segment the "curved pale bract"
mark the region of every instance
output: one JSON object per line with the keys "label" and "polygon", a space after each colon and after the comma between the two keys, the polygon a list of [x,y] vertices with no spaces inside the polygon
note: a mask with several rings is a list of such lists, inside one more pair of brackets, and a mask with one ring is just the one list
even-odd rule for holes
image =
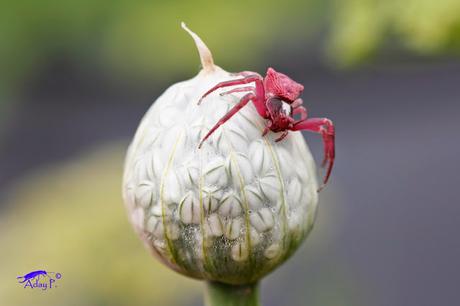
{"label": "curved pale bract", "polygon": [[123,197],[133,226],[148,248],[166,264],[178,272],[196,278],[213,280],[233,284],[252,283],[264,276],[289,257],[310,231],[314,222],[318,200],[315,164],[308,148],[300,132],[291,132],[282,142],[273,142],[278,135],[271,132],[262,138],[264,120],[257,113],[251,102],[224,124],[198,149],[199,142],[208,131],[232,106],[236,104],[244,93],[220,96],[218,91],[205,98],[201,105],[197,105],[199,98],[210,88],[223,80],[236,79],[233,75],[214,65],[214,71],[202,71],[194,78],[171,86],[155,102],[145,115],[128,150],[123,181]]}

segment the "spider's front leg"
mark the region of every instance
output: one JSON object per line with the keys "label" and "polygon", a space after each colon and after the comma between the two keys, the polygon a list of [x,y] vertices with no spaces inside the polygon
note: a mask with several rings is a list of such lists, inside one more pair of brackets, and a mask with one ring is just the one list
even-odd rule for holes
{"label": "spider's front leg", "polygon": [[330,176],[334,162],[335,156],[335,129],[332,121],[326,118],[312,118],[300,121],[294,124],[292,130],[295,131],[305,130],[314,132],[322,134],[324,145],[324,158],[322,163],[322,167],[328,164],[325,177],[324,176],[323,184],[319,190],[321,190],[327,182]]}
{"label": "spider's front leg", "polygon": [[288,135],[288,131],[287,130],[283,132],[282,132],[281,136],[279,136],[276,140],[275,138],[275,142],[278,142],[282,140]]}
{"label": "spider's front leg", "polygon": [[244,87],[238,87],[225,92],[220,93],[220,96],[222,96],[234,93],[243,92],[253,91],[256,89],[252,86],[246,86]]}
{"label": "spider's front leg", "polygon": [[256,72],[250,71],[240,71],[242,72],[231,73],[231,75],[236,76],[240,76],[244,77],[251,76],[255,75],[260,77],[261,79],[262,77],[262,76]]}
{"label": "spider's front leg", "polygon": [[228,120],[250,101],[252,101],[259,115],[264,118],[268,118],[268,111],[265,102],[265,91],[263,83],[263,78],[257,74],[252,74],[241,79],[225,81],[219,83],[209,90],[202,96],[198,103],[199,104],[201,103],[202,99],[214,91],[220,88],[255,82],[255,87],[246,86],[228,91],[222,94],[227,94],[236,92],[253,91],[244,95],[238,103],[232,107],[228,113],[226,114],[215,124],[201,141],[198,148],[201,148],[203,142],[218,128]]}
{"label": "spider's front leg", "polygon": [[257,96],[252,93],[249,93],[242,97],[240,101],[229,110],[218,122],[214,125],[200,142],[198,148],[201,148],[202,145],[205,140],[218,128],[228,120],[242,108],[247,105],[247,103],[251,100],[255,101],[253,102],[260,100]]}
{"label": "spider's front leg", "polygon": [[[199,100],[198,105],[201,104],[202,100],[207,96],[216,90],[220,88],[251,83],[254,82],[255,84],[255,95],[260,98],[256,99],[254,102],[257,111],[263,118],[267,118],[267,110],[265,104],[263,100],[265,96],[265,92],[263,84],[263,79],[260,75],[256,74],[252,74],[244,77],[245,78],[240,79],[225,81],[219,83],[207,91]],[[242,90],[236,89],[232,92],[237,92]]]}
{"label": "spider's front leg", "polygon": [[308,115],[307,110],[302,106],[303,102],[304,101],[300,98],[297,98],[291,105],[291,106],[293,110],[292,117],[298,114],[300,114],[301,118],[295,123],[302,121],[306,119]]}

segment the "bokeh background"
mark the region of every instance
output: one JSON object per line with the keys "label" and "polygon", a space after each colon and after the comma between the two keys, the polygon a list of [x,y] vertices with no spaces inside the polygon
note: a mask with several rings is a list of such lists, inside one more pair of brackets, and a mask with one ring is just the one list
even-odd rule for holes
{"label": "bokeh background", "polygon": [[[178,26],[183,20],[206,41],[220,66],[231,71],[251,70],[263,73],[269,65],[306,85],[303,97],[312,116],[327,116],[335,121],[337,132],[337,159],[330,183],[321,194],[319,214],[315,229],[293,258],[262,282],[263,305],[330,305],[418,305],[459,305],[460,263],[460,199],[458,190],[460,165],[460,0],[396,0],[208,1],[128,1],[124,0],[0,1],[0,305],[170,305],[201,306],[201,283],[180,276],[163,267],[146,252],[128,223],[121,200],[121,174],[125,151],[143,114],[155,99],[171,84],[194,76],[199,70],[199,60],[191,38]],[[37,269],[61,272],[63,276],[56,289],[45,291],[22,289],[15,277]],[[305,137],[317,159],[322,157],[322,145],[319,136],[305,133]]]}

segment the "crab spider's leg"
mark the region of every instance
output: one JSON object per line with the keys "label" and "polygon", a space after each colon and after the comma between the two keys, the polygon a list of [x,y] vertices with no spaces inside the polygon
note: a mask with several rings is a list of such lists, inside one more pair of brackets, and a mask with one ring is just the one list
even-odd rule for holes
{"label": "crab spider's leg", "polygon": [[269,129],[266,125],[262,133],[262,137],[264,137],[269,131]]}
{"label": "crab spider's leg", "polygon": [[244,87],[238,87],[225,92],[220,93],[220,96],[222,96],[238,92],[242,92],[253,91],[256,89],[252,86],[246,86]]}
{"label": "crab spider's leg", "polygon": [[209,131],[201,141],[199,144],[198,148],[201,148],[202,145],[205,140],[218,128],[228,120],[242,108],[251,100],[256,100],[257,98],[253,93],[249,93],[242,97],[240,101],[235,105],[217,122]]}
{"label": "crab spider's leg", "polygon": [[201,98],[198,103],[199,105],[203,99],[212,92],[219,88],[249,83],[254,82],[255,84],[255,98],[253,101],[255,107],[259,115],[265,119],[269,118],[267,108],[265,102],[265,91],[263,83],[263,78],[257,74],[253,74],[242,79],[226,81],[219,83],[205,93]]}
{"label": "crab spider's leg", "polygon": [[300,98],[299,98],[292,102],[291,106],[293,109],[292,117],[298,114],[302,115],[301,116],[301,118],[294,123],[296,123],[302,121],[306,119],[308,115],[307,110],[301,105],[303,104],[303,100]]}
{"label": "crab spider's leg", "polygon": [[335,129],[332,121],[326,118],[311,118],[295,123],[291,130],[296,131],[305,130],[314,132],[322,134],[324,145],[324,158],[321,166],[324,166],[328,163],[326,174],[323,181],[323,186],[319,189],[321,190],[327,182],[331,173],[334,162],[335,154]]}
{"label": "crab spider's leg", "polygon": [[301,118],[295,122],[295,123],[303,121],[307,118],[308,114],[306,109],[302,106],[297,106],[297,107],[293,109],[292,117],[298,114],[300,114]]}
{"label": "crab spider's leg", "polygon": [[208,95],[219,88],[226,87],[243,84],[247,84],[252,82],[256,82],[256,87],[257,85],[257,81],[259,81],[263,88],[262,79],[260,76],[256,75],[250,75],[241,79],[231,80],[221,82],[217,84],[206,92],[200,99],[198,103],[199,105],[203,99]]}
{"label": "crab spider's leg", "polygon": [[242,72],[231,73],[231,75],[238,76],[242,76],[244,77],[256,75],[260,77],[261,78],[263,77],[259,74],[255,72],[251,71],[240,71]]}
{"label": "crab spider's leg", "polygon": [[288,131],[287,130],[285,131],[281,134],[281,136],[276,139],[275,138],[275,142],[278,142],[282,140],[288,135]]}
{"label": "crab spider's leg", "polygon": [[291,107],[294,109],[298,107],[303,104],[303,100],[300,98],[298,98],[291,103]]}
{"label": "crab spider's leg", "polygon": [[261,136],[263,137],[267,135],[266,134],[270,131],[271,124],[272,125],[271,121],[268,121],[268,122],[263,131]]}

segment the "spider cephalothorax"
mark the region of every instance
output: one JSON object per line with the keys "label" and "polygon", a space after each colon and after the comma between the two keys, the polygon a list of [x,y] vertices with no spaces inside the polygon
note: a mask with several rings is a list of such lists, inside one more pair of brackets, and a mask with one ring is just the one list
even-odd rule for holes
{"label": "spider cephalothorax", "polygon": [[[274,141],[279,141],[285,138],[289,131],[295,131],[306,130],[322,134],[324,145],[324,157],[322,167],[327,164],[327,168],[323,183],[326,184],[329,178],[334,162],[335,154],[334,142],[335,134],[334,126],[331,120],[324,118],[307,118],[307,110],[302,106],[303,100],[299,97],[302,92],[304,87],[284,74],[277,72],[272,68],[268,68],[265,78],[254,72],[246,72],[237,73],[243,78],[221,82],[214,86],[203,95],[198,104],[208,95],[219,88],[245,84],[254,83],[254,86],[237,87],[220,94],[224,95],[237,92],[248,92],[239,102],[214,125],[202,140],[199,145],[200,148],[202,143],[219,127],[227,121],[251,100],[260,116],[266,119],[266,126],[262,134],[263,136],[270,131],[283,133]],[[294,115],[300,115],[300,119],[295,119]]]}

